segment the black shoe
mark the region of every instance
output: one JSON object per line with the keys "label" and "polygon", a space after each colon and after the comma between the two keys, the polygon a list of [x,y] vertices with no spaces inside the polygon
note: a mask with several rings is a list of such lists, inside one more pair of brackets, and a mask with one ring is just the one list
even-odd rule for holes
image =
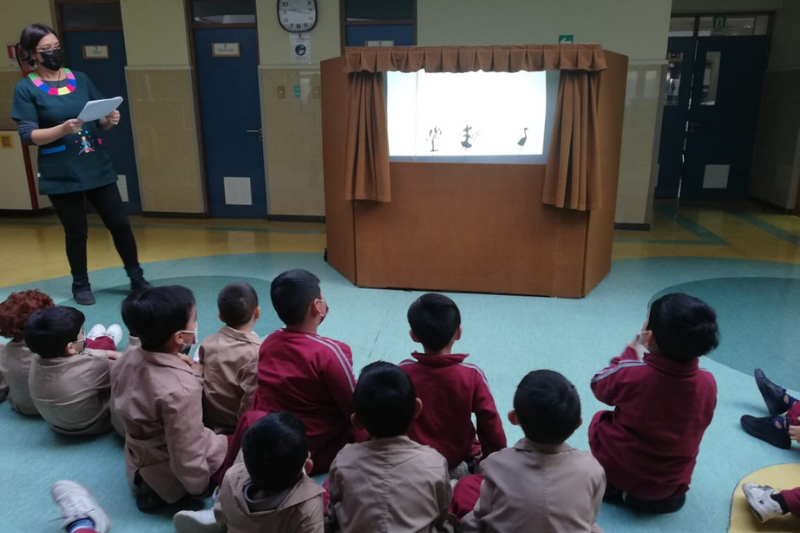
{"label": "black shoe", "polygon": [[73,275],[72,292],[76,303],[80,305],[92,305],[96,303],[95,297],[92,292],[87,273],[82,275]]}
{"label": "black shoe", "polygon": [[756,417],[748,415],[743,415],[740,421],[743,428],[747,433],[776,447],[783,449],[787,449],[791,448],[791,441],[787,429],[777,428],[772,421],[772,417]]}
{"label": "black shoe", "polygon": [[764,400],[768,410],[771,415],[780,415],[788,410],[788,406],[784,399],[786,393],[786,389],[779,386],[770,381],[765,375],[761,369],[755,369],[754,374],[755,380],[759,390]]}
{"label": "black shoe", "polygon": [[131,278],[131,282],[130,286],[131,288],[131,292],[139,291],[153,288],[153,285],[148,282],[144,277],[138,277],[136,278]]}

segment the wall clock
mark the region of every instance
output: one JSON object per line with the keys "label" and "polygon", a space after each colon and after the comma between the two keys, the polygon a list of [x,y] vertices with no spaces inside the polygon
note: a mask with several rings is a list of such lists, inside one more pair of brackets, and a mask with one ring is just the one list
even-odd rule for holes
{"label": "wall clock", "polygon": [[277,5],[277,13],[280,25],[284,30],[294,33],[309,32],[314,28],[317,22],[317,4],[316,0],[278,0]]}

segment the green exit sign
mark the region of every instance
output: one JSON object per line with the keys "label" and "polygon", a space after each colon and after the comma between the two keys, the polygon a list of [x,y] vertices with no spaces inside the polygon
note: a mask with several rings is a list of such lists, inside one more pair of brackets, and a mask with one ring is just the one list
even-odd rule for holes
{"label": "green exit sign", "polygon": [[575,42],[574,39],[574,34],[562,34],[558,36],[558,44],[572,44]]}

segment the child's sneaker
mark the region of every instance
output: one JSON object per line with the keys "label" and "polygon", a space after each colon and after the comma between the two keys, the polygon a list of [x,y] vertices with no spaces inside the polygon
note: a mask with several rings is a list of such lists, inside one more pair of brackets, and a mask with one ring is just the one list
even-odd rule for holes
{"label": "child's sneaker", "polygon": [[100,337],[107,335],[107,331],[105,327],[101,324],[95,324],[85,336],[88,339],[95,340]]}
{"label": "child's sneaker", "polygon": [[775,384],[767,378],[761,369],[755,369],[754,372],[755,381],[768,409],[769,413],[774,416],[787,412],[788,406],[784,400],[786,389]]}
{"label": "child's sneaker", "polygon": [[746,483],[742,485],[742,489],[746,497],[752,511],[759,522],[763,523],[771,519],[784,514],[779,503],[772,498],[772,494],[778,493],[772,487],[750,483]]}
{"label": "child's sneaker", "polygon": [[212,509],[198,511],[181,511],[175,514],[173,520],[175,529],[177,533],[217,533],[219,529],[215,519],[214,513]]}
{"label": "child's sneaker", "polygon": [[111,337],[115,343],[115,347],[119,345],[123,338],[123,332],[121,326],[117,324],[111,324],[106,330],[106,335]]}
{"label": "child's sneaker", "polygon": [[788,433],[788,429],[780,428],[776,427],[774,422],[775,418],[771,417],[756,417],[749,415],[743,415],[740,420],[743,429],[749,434],[778,448],[785,449],[791,448],[791,439]]}
{"label": "child's sneaker", "polygon": [[60,508],[64,518],[64,527],[79,521],[89,519],[93,524],[92,528],[98,533],[107,533],[110,525],[108,517],[88,490],[77,482],[65,480],[55,482],[51,488],[52,496]]}

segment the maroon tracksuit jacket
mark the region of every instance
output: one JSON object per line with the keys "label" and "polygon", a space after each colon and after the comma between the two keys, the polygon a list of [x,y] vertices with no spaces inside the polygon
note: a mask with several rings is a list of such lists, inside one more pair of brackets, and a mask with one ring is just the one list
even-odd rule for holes
{"label": "maroon tracksuit jacket", "polygon": [[298,416],[304,421],[315,472],[326,472],[336,454],[351,438],[350,416],[353,412],[353,393],[356,381],[352,368],[352,354],[349,346],[341,342],[321,336],[284,329],[279,329],[267,337],[260,347],[257,377],[258,385],[254,394],[252,409],[269,413],[284,411]]}
{"label": "maroon tracksuit jacket", "polygon": [[[483,458],[494,452],[506,447],[506,436],[484,373],[477,366],[463,362],[468,354],[430,355],[415,352],[411,355],[417,360],[406,359],[398,365],[412,378],[418,397],[422,400],[423,409],[420,417],[412,423],[408,435],[412,440],[432,447],[447,459],[450,469],[463,461],[470,461],[479,455]],[[476,416],[479,445],[475,442],[476,430],[472,422],[472,413]]]}
{"label": "maroon tracksuit jacket", "polygon": [[711,421],[716,404],[717,387],[712,373],[698,367],[698,358],[688,362],[676,362],[654,354],[646,354],[642,361],[637,358],[635,350],[629,347],[605,369],[594,376],[590,387],[599,401],[615,407],[614,411],[600,411],[594,416],[589,429],[589,443],[593,454],[606,470],[608,484],[627,492],[633,497],[645,500],[658,500],[675,498],[685,494],[688,490],[703,434]]}

